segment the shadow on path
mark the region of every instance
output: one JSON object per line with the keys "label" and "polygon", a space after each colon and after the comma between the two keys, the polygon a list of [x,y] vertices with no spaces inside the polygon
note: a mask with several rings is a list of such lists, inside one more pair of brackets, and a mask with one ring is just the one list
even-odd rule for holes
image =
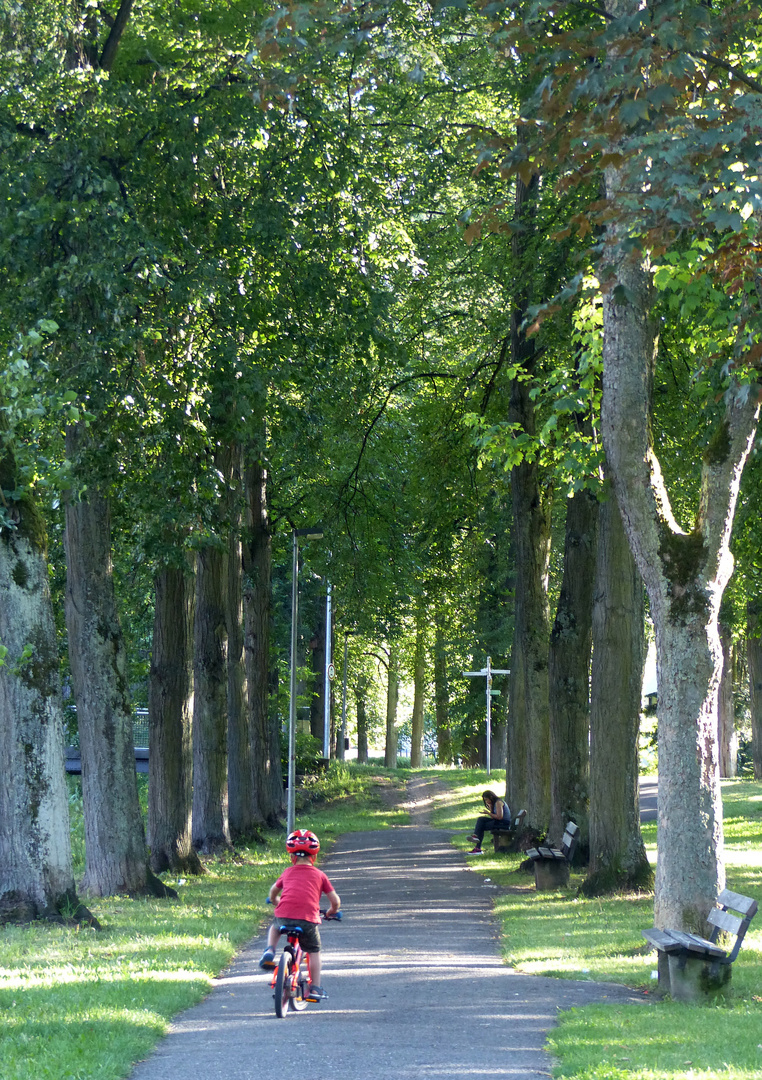
{"label": "shadow on path", "polygon": [[598,1001],[642,1002],[642,996],[619,985],[554,979],[516,973],[501,961],[498,924],[492,913],[491,896],[479,875],[470,872],[462,853],[450,845],[448,831],[432,829],[427,823],[434,788],[424,779],[410,782],[408,807],[416,824],[382,831],[344,835],[323,865],[342,898],[344,922],[323,925],[324,979],[330,1000],[282,1020],[275,1019],[268,976],[256,967],[264,939],[258,938],[223,972],[206,1001],[178,1017],[152,1057],[135,1068],[131,1080],[237,1080],[244,1077],[274,1080],[292,1067],[336,1080],[408,1080],[451,1080],[458,1077],[548,1077],[552,1062],[542,1046],[559,1010]]}

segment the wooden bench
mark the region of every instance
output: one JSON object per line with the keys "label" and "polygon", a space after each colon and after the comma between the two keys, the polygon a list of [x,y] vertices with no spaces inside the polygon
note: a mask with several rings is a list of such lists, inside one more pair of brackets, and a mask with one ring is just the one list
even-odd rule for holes
{"label": "wooden bench", "polygon": [[566,887],[569,881],[570,865],[579,837],[579,827],[573,821],[569,821],[566,826],[560,848],[545,846],[528,849],[526,856],[534,862],[536,891],[547,891]]}
{"label": "wooden bench", "polygon": [[522,810],[516,817],[507,821],[495,822],[492,829],[493,844],[495,853],[502,851],[510,852],[517,850],[517,836],[526,816],[526,810]]}
{"label": "wooden bench", "polygon": [[[708,939],[696,934],[675,930],[650,928],[641,932],[657,951],[659,958],[659,984],[664,993],[669,992],[673,1000],[692,1002],[706,1000],[725,993],[731,980],[731,965],[736,958],[749,925],[758,908],[757,901],[726,889],[720,893],[716,905],[709,913],[707,920],[713,928]],[[729,950],[724,949],[716,942],[721,932],[735,938]]]}

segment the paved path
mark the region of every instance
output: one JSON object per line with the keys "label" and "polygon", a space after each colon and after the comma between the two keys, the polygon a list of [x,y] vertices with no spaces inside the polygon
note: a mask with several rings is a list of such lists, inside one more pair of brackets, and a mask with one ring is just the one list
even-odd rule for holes
{"label": "paved path", "polygon": [[619,986],[522,975],[505,966],[501,960],[497,923],[491,911],[491,894],[480,875],[470,872],[463,854],[450,846],[448,831],[432,829],[427,823],[433,783],[422,778],[411,785],[411,811],[416,825],[342,836],[323,865],[342,898],[344,921],[323,925],[324,965],[323,984],[331,998],[279,1021],[275,1016],[268,976],[256,967],[265,938],[254,941],[215,982],[212,993],[198,1006],[180,1015],[151,1058],[135,1067],[130,1080],[282,1080],[284,1071],[310,1061],[309,1072],[325,1080],[446,1080],[479,1076],[522,1078],[549,1076],[551,1061],[542,1046],[559,1010],[596,1001],[643,1001],[642,996]]}

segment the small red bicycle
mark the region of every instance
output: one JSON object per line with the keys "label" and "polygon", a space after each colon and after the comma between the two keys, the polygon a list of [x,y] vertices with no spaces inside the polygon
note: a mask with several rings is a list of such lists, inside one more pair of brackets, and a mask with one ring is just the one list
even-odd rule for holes
{"label": "small red bicycle", "polygon": [[[291,1011],[302,1011],[309,1002],[308,992],[310,983],[309,954],[303,952],[300,940],[302,931],[300,927],[291,927],[281,926],[281,933],[286,934],[287,940],[272,978],[271,985],[273,989],[276,1017],[283,1018]],[[342,915],[341,910],[332,916],[321,910],[323,920],[341,920]]]}

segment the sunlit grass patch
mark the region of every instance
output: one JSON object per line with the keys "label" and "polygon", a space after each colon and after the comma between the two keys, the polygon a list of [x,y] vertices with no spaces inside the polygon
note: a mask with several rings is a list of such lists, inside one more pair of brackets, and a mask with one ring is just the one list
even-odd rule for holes
{"label": "sunlit grass patch", "polygon": [[[178,900],[117,896],[88,902],[104,929],[99,933],[88,927],[70,928],[42,923],[0,927],[0,1075],[3,1080],[116,1080],[127,1075],[133,1062],[147,1055],[175,1015],[204,998],[214,977],[230,962],[238,949],[268,924],[272,912],[264,902],[270,886],[287,864],[284,830],[269,832],[265,843],[241,846],[217,858],[205,860],[205,876],[163,876],[178,892]],[[373,769],[357,770],[336,763],[321,780],[301,791],[296,823],[319,833],[323,853],[329,853],[334,837],[349,831],[383,828],[409,819],[377,796]],[[80,781],[70,779],[70,809],[78,874],[85,868]],[[400,786],[400,778],[384,774],[384,784]],[[141,801],[145,809],[145,777],[139,777]]]}
{"label": "sunlit grass patch", "polygon": [[559,1017],[559,1027],[550,1033],[549,1048],[560,1060],[555,1071],[556,1076],[588,1080],[696,1080],[720,1075],[735,1080],[752,1080],[762,1076],[762,1010],[759,1005],[702,1007],[666,1002],[653,1007],[599,1005],[570,1010]]}

